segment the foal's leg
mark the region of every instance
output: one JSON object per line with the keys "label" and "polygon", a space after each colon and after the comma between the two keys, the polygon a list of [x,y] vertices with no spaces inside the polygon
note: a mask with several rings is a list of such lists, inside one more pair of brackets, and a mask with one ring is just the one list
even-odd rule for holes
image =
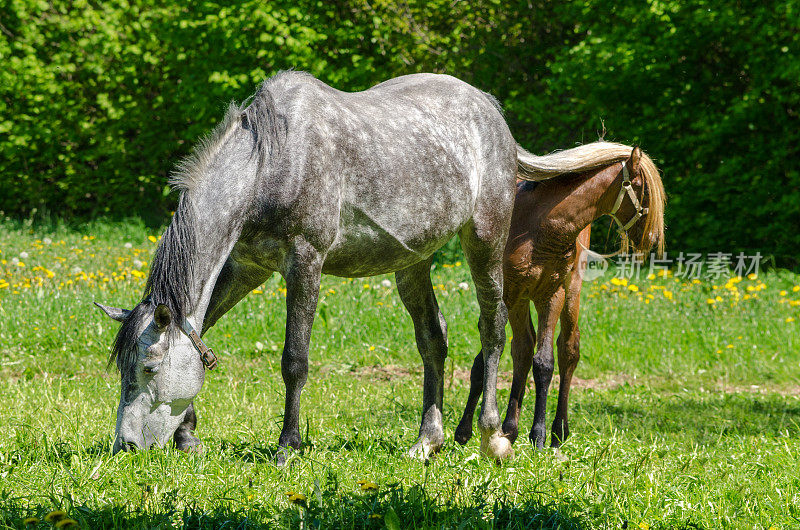
{"label": "foal's leg", "polygon": [[[572,378],[580,357],[580,335],[578,323],[582,282],[576,266],[572,272],[566,285],[565,303],[560,316],[561,330],[557,340],[558,352],[558,363],[560,376],[558,402],[555,418],[552,426],[551,447],[558,448],[569,436],[568,415],[568,408],[569,394]],[[588,233],[586,233],[584,246],[589,247]],[[580,237],[584,237],[583,232]]]}
{"label": "foal's leg", "polygon": [[479,229],[474,222],[467,225],[461,230],[460,238],[470,269],[476,289],[480,308],[479,329],[484,360],[483,389],[483,399],[478,423],[481,431],[481,451],[484,455],[494,459],[512,458],[514,452],[509,440],[502,435],[501,422],[496,399],[496,390],[498,366],[505,342],[505,327],[508,315],[502,298],[503,288],[503,274],[502,263],[506,234],[497,235],[498,227],[487,223]]}
{"label": "foal's leg", "polygon": [[201,441],[193,434],[197,424],[197,417],[194,410],[194,405],[192,402],[189,406],[182,422],[176,431],[173,437],[174,442],[177,449],[188,452],[193,451],[198,451],[202,450],[202,446]]}
{"label": "foal's leg", "polygon": [[544,448],[545,432],[546,400],[554,369],[553,342],[554,329],[563,305],[564,297],[564,289],[560,288],[551,297],[536,301],[536,308],[538,316],[538,332],[536,352],[533,357],[532,369],[536,390],[534,421],[529,437],[536,448]]}
{"label": "foal's leg", "polygon": [[458,425],[455,432],[455,439],[457,443],[464,445],[469,441],[472,436],[472,427],[474,415],[477,404],[482,392],[484,373],[484,358],[483,353],[481,350],[476,356],[471,367],[469,393],[464,412]]}
{"label": "foal's leg", "polygon": [[511,351],[513,362],[513,377],[508,406],[503,426],[503,431],[513,444],[518,435],[518,423],[523,399],[531,367],[536,335],[531,319],[529,300],[525,299],[512,306],[509,315],[512,331]]}
{"label": "foal's leg", "polygon": [[423,361],[424,373],[422,418],[418,439],[409,452],[409,456],[426,460],[430,454],[438,451],[444,440],[442,412],[443,400],[444,365],[447,349],[446,323],[437,303],[430,279],[430,258],[396,273],[398,293],[413,321],[417,346]]}
{"label": "foal's leg", "polygon": [[[279,448],[291,447],[299,450],[301,443],[299,424],[300,395],[307,378],[310,335],[317,304],[322,266],[324,259],[311,245],[304,241],[296,244],[287,258],[285,274],[287,289],[287,313],[285,341],[281,365],[283,379],[286,387],[284,421],[279,440]],[[285,461],[286,454],[285,450],[280,450],[277,459],[278,465],[282,465]]]}

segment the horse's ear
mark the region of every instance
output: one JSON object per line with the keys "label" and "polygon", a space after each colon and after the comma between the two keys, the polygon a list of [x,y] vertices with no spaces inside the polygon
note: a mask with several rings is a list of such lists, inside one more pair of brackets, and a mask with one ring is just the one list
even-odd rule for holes
{"label": "horse's ear", "polygon": [[634,183],[641,186],[640,164],[642,156],[642,151],[638,145],[633,148],[631,153],[628,165],[630,171],[633,178]]}
{"label": "horse's ear", "polygon": [[107,306],[94,302],[94,304],[104,312],[108,316],[114,320],[122,323],[130,312],[129,310]]}
{"label": "horse's ear", "polygon": [[171,312],[167,306],[163,304],[159,304],[156,308],[154,314],[154,318],[156,325],[159,330],[163,330],[167,328],[171,322],[172,318]]}

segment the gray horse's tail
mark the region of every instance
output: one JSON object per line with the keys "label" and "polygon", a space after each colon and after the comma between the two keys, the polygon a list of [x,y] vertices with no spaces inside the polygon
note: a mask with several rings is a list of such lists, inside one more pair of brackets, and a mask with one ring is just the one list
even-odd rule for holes
{"label": "gray horse's tail", "polygon": [[531,181],[541,181],[556,177],[563,174],[582,172],[605,166],[615,161],[626,159],[631,153],[632,147],[612,142],[599,141],[541,156],[534,155],[517,144],[517,154],[518,178]]}

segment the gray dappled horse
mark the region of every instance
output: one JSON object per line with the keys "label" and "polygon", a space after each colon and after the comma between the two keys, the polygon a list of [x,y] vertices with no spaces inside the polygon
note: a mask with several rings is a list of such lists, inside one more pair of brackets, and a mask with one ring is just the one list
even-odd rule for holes
{"label": "gray dappled horse", "polygon": [[224,120],[180,167],[172,182],[181,192],[179,206],[155,254],[142,301],[129,311],[100,305],[111,318],[122,322],[111,353],[121,373],[121,397],[117,417],[114,451],[168,444],[171,436],[181,450],[199,446],[193,400],[204,383],[204,365],[213,367],[215,360],[199,337],[248,293],[278,271],[287,281],[287,318],[281,367],[286,389],[284,420],[278,446],[300,448],[299,415],[301,391],[307,378],[310,334],[317,304],[321,273],[357,278],[395,271],[399,295],[411,316],[424,368],[423,410],[419,436],[409,454],[423,459],[442,446],[443,367],[447,351],[446,325],[430,283],[431,254],[458,233],[475,283],[480,310],[479,331],[485,366],[480,424],[482,453],[496,460],[513,455],[511,444],[502,436],[496,397],[497,366],[505,341],[506,310],[502,300],[502,260],[514,198],[518,148],[493,97],[451,76],[427,74],[402,76],[358,93],[343,93],[302,72],[283,72],[265,81],[246,108],[231,105]]}

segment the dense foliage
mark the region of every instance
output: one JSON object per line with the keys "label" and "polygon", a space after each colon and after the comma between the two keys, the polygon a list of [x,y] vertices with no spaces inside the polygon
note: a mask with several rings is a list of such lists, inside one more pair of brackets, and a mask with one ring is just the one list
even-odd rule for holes
{"label": "dense foliage", "polygon": [[9,0],[0,11],[0,211],[29,216],[34,209],[65,215],[163,216],[176,201],[164,184],[177,159],[220,118],[226,102],[247,98],[262,79],[285,67],[305,70],[343,90],[361,90],[392,76],[421,71],[448,72],[494,94],[504,103],[512,132],[527,149],[542,152],[596,139],[605,122],[606,138],[641,145],[659,162],[670,197],[668,244],[671,250],[750,252],[773,254],[781,264],[798,265],[800,240],[800,118],[799,2],[643,1],[558,3],[535,0],[456,2],[449,0],[341,0],[288,0],[191,3],[191,7],[144,0],[125,2]]}

